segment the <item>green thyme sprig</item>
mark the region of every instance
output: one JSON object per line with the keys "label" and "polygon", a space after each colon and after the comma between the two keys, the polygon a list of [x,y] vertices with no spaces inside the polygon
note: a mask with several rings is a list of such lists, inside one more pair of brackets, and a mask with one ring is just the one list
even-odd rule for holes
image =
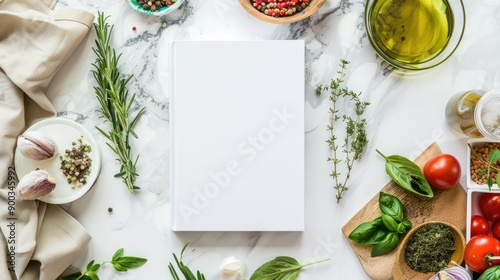
{"label": "green thyme sprig", "polygon": [[[347,66],[350,62],[342,59],[340,65],[341,69],[336,73],[339,75],[328,84],[318,86],[316,90],[316,94],[320,94],[324,91],[329,91],[332,104],[329,110],[330,123],[327,126],[330,136],[326,141],[332,153],[327,160],[332,162],[333,166],[333,171],[329,174],[334,180],[334,187],[337,191],[336,198],[339,204],[344,192],[348,190],[348,181],[350,177],[354,162],[360,158],[368,143],[366,131],[366,119],[362,117],[367,107],[371,103],[362,101],[360,97],[361,93],[357,93],[348,89],[347,87],[341,87]],[[346,133],[342,147],[342,151],[344,158],[340,158],[340,151],[338,151],[337,137],[335,135],[335,129],[339,120],[342,120],[346,125]],[[347,103],[353,104],[354,108],[354,116],[346,114],[340,115],[338,108],[341,99]],[[345,175],[342,180],[339,170],[339,166],[343,163],[347,169]]]}
{"label": "green thyme sprig", "polygon": [[131,193],[140,188],[134,184],[138,175],[136,171],[136,166],[139,156],[132,160],[131,148],[129,141],[130,134],[136,138],[137,136],[132,129],[137,121],[139,116],[144,112],[145,108],[140,109],[136,115],[129,120],[129,113],[135,98],[135,93],[128,99],[129,93],[126,86],[132,77],[122,78],[117,66],[120,58],[121,54],[117,56],[116,51],[110,45],[110,40],[113,28],[106,21],[108,17],[105,17],[103,13],[98,12],[97,23],[93,23],[97,37],[95,41],[96,47],[92,48],[97,57],[95,63],[92,64],[94,68],[92,73],[99,86],[94,87],[97,98],[99,100],[101,107],[98,111],[103,119],[111,125],[110,129],[107,133],[101,128],[95,127],[110,141],[106,143],[118,157],[117,159],[121,165],[120,172],[114,175],[121,178]]}
{"label": "green thyme sprig", "polygon": [[180,273],[177,272],[173,264],[170,261],[168,266],[171,274],[174,280],[180,280],[179,274],[184,276],[184,280],[204,280],[206,279],[204,275],[199,271],[196,272],[196,277],[194,274],[189,267],[188,267],[183,263],[182,258],[183,254],[190,242],[188,240],[182,249],[179,259],[173,252],[173,255],[175,262],[177,266],[180,271]]}
{"label": "green thyme sprig", "polygon": [[79,272],[64,276],[59,277],[58,280],[100,280],[97,274],[97,270],[105,264],[110,263],[114,267],[116,271],[125,272],[129,270],[129,269],[133,269],[141,266],[147,262],[147,259],[138,257],[128,256],[123,256],[124,250],[123,248],[119,248],[115,253],[110,261],[105,261],[100,264],[98,263],[94,263],[94,259],[87,264],[86,269],[83,273]]}

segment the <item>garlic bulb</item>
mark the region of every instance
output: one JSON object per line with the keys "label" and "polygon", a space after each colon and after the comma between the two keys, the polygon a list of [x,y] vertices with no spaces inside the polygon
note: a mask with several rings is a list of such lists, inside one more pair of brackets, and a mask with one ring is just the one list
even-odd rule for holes
{"label": "garlic bulb", "polygon": [[19,198],[26,200],[34,200],[43,196],[47,195],[54,190],[56,186],[56,182],[54,178],[50,176],[48,172],[44,170],[35,170],[23,176],[20,180],[16,188],[16,192]]}
{"label": "garlic bulb", "polygon": [[243,280],[245,279],[245,275],[247,271],[246,267],[244,263],[238,259],[234,257],[230,257],[225,259],[224,259],[221,266],[219,270],[220,274],[220,279],[223,280]]}
{"label": "garlic bulb", "polygon": [[17,141],[17,145],[20,152],[25,156],[35,160],[44,160],[49,159],[55,156],[57,151],[57,146],[53,138],[46,134],[42,132],[36,131],[28,131],[18,137]]}

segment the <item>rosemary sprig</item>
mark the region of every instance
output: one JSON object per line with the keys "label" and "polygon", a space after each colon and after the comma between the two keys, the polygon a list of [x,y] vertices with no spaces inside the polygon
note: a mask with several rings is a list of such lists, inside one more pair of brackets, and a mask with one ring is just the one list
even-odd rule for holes
{"label": "rosemary sprig", "polygon": [[179,274],[183,275],[185,280],[204,280],[206,279],[204,275],[199,271],[196,272],[196,277],[194,274],[182,261],[182,258],[183,254],[187,247],[190,242],[191,241],[187,241],[182,250],[180,254],[180,258],[178,258],[174,253],[173,256],[177,266],[180,271],[180,273],[178,273],[172,263],[170,262],[168,266],[171,274],[174,280],[180,280]]}
{"label": "rosemary sprig", "polygon": [[131,193],[140,188],[135,185],[136,177],[140,175],[135,170],[139,155],[134,159],[132,159],[129,137],[131,135],[137,138],[137,136],[132,129],[137,121],[139,116],[144,112],[145,108],[140,109],[136,115],[129,121],[129,112],[135,98],[135,93],[128,100],[128,94],[127,85],[132,77],[122,78],[117,66],[121,55],[116,56],[116,50],[110,46],[110,40],[113,28],[106,21],[108,17],[104,17],[104,13],[98,12],[97,23],[93,23],[97,37],[95,41],[96,47],[92,48],[97,57],[95,63],[92,64],[94,68],[92,73],[99,86],[94,87],[97,98],[99,100],[101,107],[98,111],[103,119],[111,125],[110,130],[107,132],[97,126],[96,129],[110,141],[106,143],[110,148],[118,157],[117,159],[121,165],[120,172],[114,175],[121,178]]}
{"label": "rosemary sprig", "polygon": [[[320,94],[324,91],[330,91],[329,99],[333,102],[329,110],[329,115],[330,121],[326,128],[329,132],[329,137],[326,141],[332,153],[327,160],[332,162],[333,166],[333,171],[329,174],[334,180],[334,187],[337,191],[336,198],[339,204],[344,192],[348,190],[348,181],[350,177],[354,162],[360,158],[368,143],[366,131],[366,120],[363,116],[367,106],[371,103],[362,101],[360,98],[361,93],[357,93],[348,89],[347,87],[341,87],[347,66],[350,62],[342,59],[340,65],[341,69],[337,73],[339,75],[328,84],[318,86],[316,90],[316,94]],[[337,138],[335,134],[335,130],[337,122],[342,119],[346,126],[346,133],[342,147],[344,158],[340,158],[340,153],[338,150]],[[354,103],[354,110],[355,116],[351,116],[347,114],[340,116],[338,107],[341,98],[346,102]],[[342,163],[346,166],[346,174],[342,180],[339,170]]]}

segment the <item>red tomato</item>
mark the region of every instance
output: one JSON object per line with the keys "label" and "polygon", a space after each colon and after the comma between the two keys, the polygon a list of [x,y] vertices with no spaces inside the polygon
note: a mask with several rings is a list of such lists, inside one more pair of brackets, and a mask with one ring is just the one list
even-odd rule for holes
{"label": "red tomato", "polygon": [[493,236],[494,237],[498,239],[500,239],[500,220],[498,220],[494,222],[493,223],[491,227],[491,232]]}
{"label": "red tomato", "polygon": [[496,265],[500,264],[500,260],[491,260],[491,265],[488,262],[487,256],[491,254],[493,256],[500,256],[500,241],[492,236],[486,235],[478,235],[471,238],[466,245],[464,253],[464,260],[468,267],[472,270],[479,273],[483,272],[491,266]]}
{"label": "red tomato", "polygon": [[429,159],[426,163],[423,170],[424,176],[431,186],[436,188],[443,189],[449,189],[454,187],[458,183],[461,176],[461,167],[459,161],[453,156],[449,154],[440,154]]}
{"label": "red tomato", "polygon": [[500,193],[488,192],[489,193],[484,193],[480,195],[479,202],[479,207],[483,217],[484,217],[488,220],[495,221],[499,219],[500,219]]}
{"label": "red tomato", "polygon": [[470,237],[473,237],[477,235],[488,235],[490,231],[490,226],[488,220],[482,216],[478,215],[474,215],[471,219],[471,232]]}

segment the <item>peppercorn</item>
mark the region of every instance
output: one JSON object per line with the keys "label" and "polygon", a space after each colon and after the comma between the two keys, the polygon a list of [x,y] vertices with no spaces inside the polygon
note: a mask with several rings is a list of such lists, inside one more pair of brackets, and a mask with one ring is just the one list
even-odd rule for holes
{"label": "peppercorn", "polygon": [[86,179],[90,172],[91,165],[92,161],[88,154],[91,150],[89,145],[83,143],[83,137],[79,137],[77,142],[73,142],[72,145],[73,145],[72,149],[66,149],[64,155],[64,159],[61,155],[61,163],[60,168],[68,183],[72,188],[79,187],[86,183]]}
{"label": "peppercorn", "polygon": [[298,12],[300,12],[308,6],[311,0],[252,0],[252,6],[259,11],[264,14],[275,17],[279,17],[290,16]]}

